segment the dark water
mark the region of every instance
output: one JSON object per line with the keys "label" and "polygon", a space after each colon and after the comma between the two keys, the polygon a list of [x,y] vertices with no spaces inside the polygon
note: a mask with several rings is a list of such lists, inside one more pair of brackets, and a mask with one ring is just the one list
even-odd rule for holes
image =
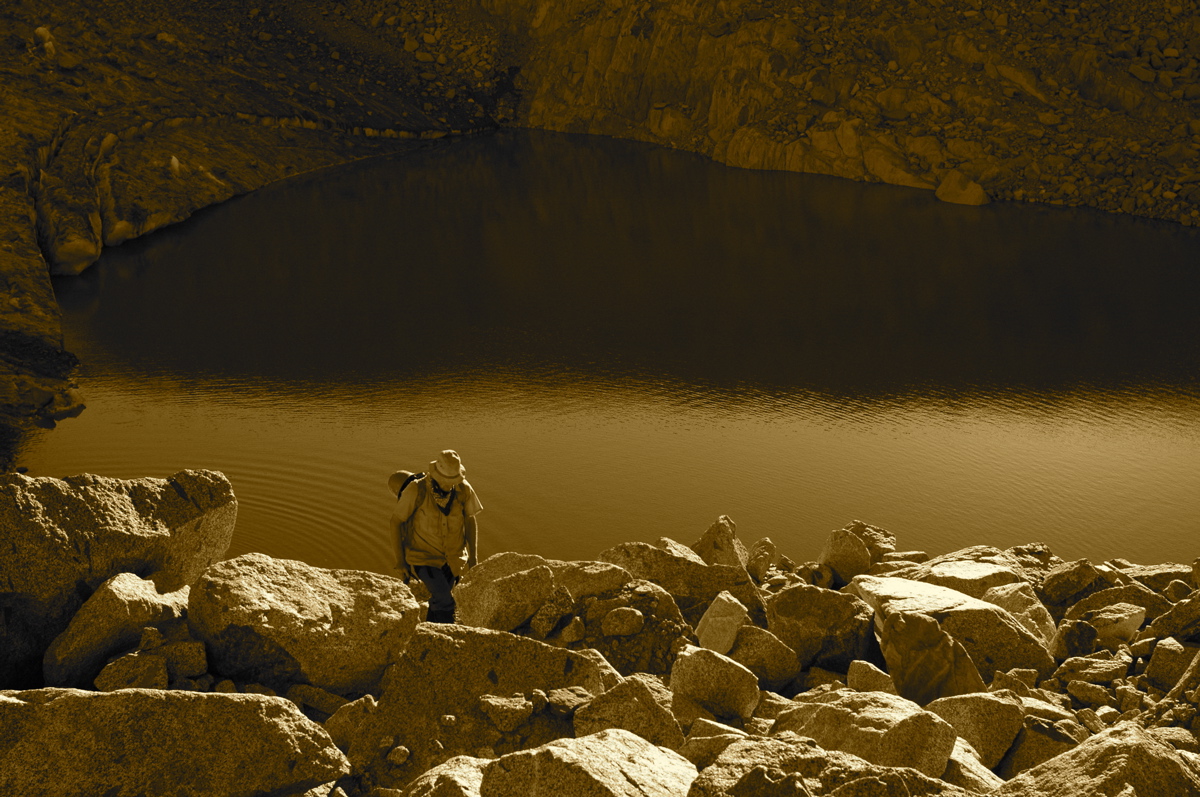
{"label": "dark water", "polygon": [[85,361],[85,415],[26,441],[20,461],[35,474],[166,475],[184,466],[221,469],[231,478],[241,504],[233,554],[255,549],[320,565],[388,571],[386,475],[398,468],[420,469],[443,447],[457,448],[486,507],[481,519],[483,555],[513,549],[561,558],[589,558],[616,542],[669,536],[690,544],[720,513],[732,516],[746,542],[769,535],[795,560],[814,559],[827,532],[857,518],[891,529],[905,548],[940,553],[970,544],[1014,545],[1041,539],[1064,558],[1192,561],[1200,544],[1200,239],[1186,229],[1087,212],[1022,206],[955,207],[936,202],[930,193],[802,175],[734,170],[690,155],[623,141],[514,131],[297,179],[203,212],[185,224],[109,252],[84,277],[58,283],[69,347]]}

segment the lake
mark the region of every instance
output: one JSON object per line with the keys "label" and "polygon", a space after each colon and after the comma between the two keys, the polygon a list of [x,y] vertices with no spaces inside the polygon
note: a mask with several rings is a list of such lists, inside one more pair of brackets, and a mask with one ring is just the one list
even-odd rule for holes
{"label": "lake", "polygon": [[746,545],[768,535],[795,561],[815,559],[828,532],[858,518],[896,533],[900,549],[938,554],[977,543],[1004,547],[1042,540],[1064,559],[1191,562],[1200,552],[1200,242],[1189,229],[1084,210],[1023,205],[952,206],[922,191],[808,175],[737,170],[688,154],[628,141],[512,130],[299,177],[199,213],[187,222],[111,250],[82,277],[56,281],[68,347],[83,360],[84,415],[27,437],[17,459],[33,475],[165,476],[187,467],[225,472],[240,502],[232,555],[255,550],[320,566],[391,572],[386,476],[400,468],[420,470],[444,447],[458,450],[486,509],[480,516],[482,556],[508,550],[585,560],[617,542],[670,537],[690,545],[722,513],[732,517]]}

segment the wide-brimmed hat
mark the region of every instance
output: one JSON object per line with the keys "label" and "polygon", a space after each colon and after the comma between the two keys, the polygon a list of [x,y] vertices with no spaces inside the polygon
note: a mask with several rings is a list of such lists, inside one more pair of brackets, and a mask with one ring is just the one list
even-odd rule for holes
{"label": "wide-brimmed hat", "polygon": [[449,488],[455,487],[465,479],[465,469],[457,452],[453,450],[443,450],[438,457],[429,463],[429,474],[435,478],[440,485]]}

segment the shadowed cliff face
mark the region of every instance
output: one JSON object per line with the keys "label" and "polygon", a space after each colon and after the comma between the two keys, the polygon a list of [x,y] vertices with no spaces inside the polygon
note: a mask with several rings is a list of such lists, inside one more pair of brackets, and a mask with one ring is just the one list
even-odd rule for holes
{"label": "shadowed cliff face", "polygon": [[10,301],[0,306],[0,407],[13,424],[33,417],[46,426],[81,411],[44,269],[78,274],[107,247],[184,219],[197,209],[294,174],[398,149],[399,139],[451,135],[503,123],[634,138],[690,150],[736,166],[809,172],[932,190],[945,201],[976,205],[995,199],[1089,206],[1194,225],[1200,220],[1200,118],[1200,20],[1192,3],[1147,6],[1136,2],[1060,4],[934,0],[906,4],[734,2],[711,0],[515,3],[505,0],[359,0],[325,5],[281,0],[173,3],[156,0],[116,0],[102,8],[72,0],[43,4],[17,0],[0,11],[7,34],[0,44],[0,107],[11,124],[0,132],[0,148],[16,167],[0,185],[5,242],[0,249],[0,273]]}
{"label": "shadowed cliff face", "polygon": [[907,3],[739,3],[711,0],[603,4],[576,2],[530,5],[481,0],[491,10],[525,32],[531,42],[518,79],[520,121],[534,127],[639,138],[699,152],[735,166],[810,172],[931,189],[947,201],[976,205],[992,198],[1084,205],[1195,224],[1200,218],[1200,166],[1197,162],[1200,22],[1193,8],[1135,3],[1027,4],[949,0]]}

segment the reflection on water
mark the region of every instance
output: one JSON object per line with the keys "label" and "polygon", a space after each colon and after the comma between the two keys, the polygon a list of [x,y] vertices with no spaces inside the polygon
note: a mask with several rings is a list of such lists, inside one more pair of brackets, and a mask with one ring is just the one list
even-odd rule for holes
{"label": "reflection on water", "polygon": [[826,532],[856,517],[891,528],[905,547],[939,552],[979,542],[1003,546],[1044,539],[1062,556],[1192,561],[1200,495],[1200,241],[1186,230],[1092,213],[1022,207],[963,208],[937,203],[929,193],[808,176],[732,170],[689,155],[627,142],[515,131],[288,182],[202,213],[180,227],[106,253],[98,268],[58,285],[70,347],[85,361],[86,414],[26,443],[21,463],[42,474],[165,475],[179,467],[213,467],[228,473],[242,504],[234,553],[255,549],[321,564],[387,571],[385,476],[397,467],[419,468],[443,447],[457,447],[485,504],[483,553],[511,549],[584,559],[621,540],[669,536],[691,543],[718,514],[731,514],[747,541],[770,535],[794,560],[814,557]]}

